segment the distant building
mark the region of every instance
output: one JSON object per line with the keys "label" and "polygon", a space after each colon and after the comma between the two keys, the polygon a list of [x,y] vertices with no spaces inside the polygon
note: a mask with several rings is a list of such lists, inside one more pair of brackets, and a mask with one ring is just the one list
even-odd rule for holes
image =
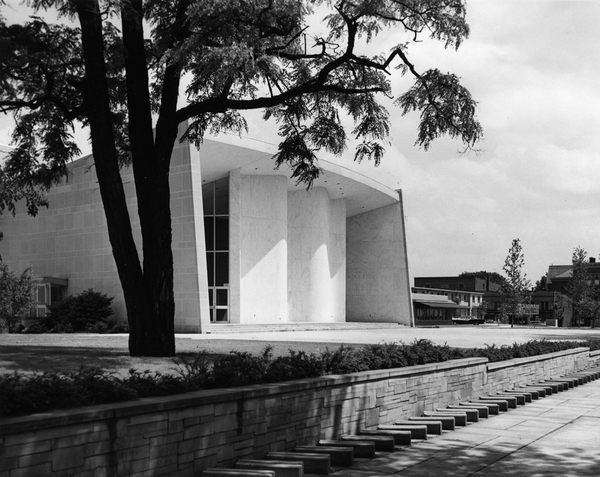
{"label": "distant building", "polygon": [[486,279],[475,277],[443,276],[436,276],[432,277],[414,277],[414,283],[415,287],[434,288],[456,290],[464,290],[482,292],[489,292],[487,291],[498,292],[501,290],[501,285]]}
{"label": "distant building", "polygon": [[[414,282],[416,287],[447,289],[462,291],[477,292],[482,293],[482,304],[478,310],[478,314],[487,320],[498,321],[502,318],[502,309],[503,299],[501,293],[502,285],[484,278],[474,277],[446,276],[440,276],[438,277],[415,277]],[[522,323],[531,321],[536,322],[543,321],[552,317],[554,304],[556,300],[553,293],[544,292],[532,297],[531,303],[524,304],[521,311],[522,316],[516,319],[515,323],[520,322]]]}
{"label": "distant building", "polygon": [[[550,265],[548,271],[546,283],[546,287],[549,292],[553,293],[555,297],[556,309],[561,310],[558,314],[558,326],[571,326],[573,323],[573,308],[568,291],[568,286],[573,274],[573,264],[569,265]],[[600,265],[594,257],[590,257],[586,268],[589,278],[589,282],[596,286],[600,286]],[[587,326],[590,324],[588,320],[581,324]]]}
{"label": "distant building", "polygon": [[416,286],[412,288],[412,297],[416,327],[417,326],[447,325],[452,324],[454,319],[483,318],[483,314],[481,313],[483,302],[483,293],[479,292],[464,290],[456,290]]}
{"label": "distant building", "polygon": [[[572,277],[573,265],[549,265],[545,289],[532,291],[530,302],[522,306],[520,315],[515,318],[515,323],[542,323],[552,326],[567,327],[572,325],[573,313],[573,307],[568,292],[568,285]],[[443,276],[435,277],[415,277],[414,282],[415,288],[437,290],[435,289],[477,292],[483,292],[483,304],[479,309],[479,314],[484,314],[487,320],[499,321],[502,317],[503,298],[501,294],[502,285],[482,278],[474,277]],[[591,256],[587,268],[590,282],[600,287],[600,264]],[[419,318],[415,305],[415,319],[419,324]],[[590,322],[584,322],[583,325],[587,326]],[[419,310],[422,317],[424,312]]]}

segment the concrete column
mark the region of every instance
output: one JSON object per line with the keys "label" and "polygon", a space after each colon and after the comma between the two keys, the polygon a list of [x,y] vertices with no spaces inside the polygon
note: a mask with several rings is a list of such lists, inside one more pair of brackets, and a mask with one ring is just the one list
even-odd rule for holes
{"label": "concrete column", "polygon": [[240,196],[240,323],[274,323],[287,322],[287,178],[283,176],[256,175],[241,176]]}
{"label": "concrete column", "polygon": [[241,180],[240,168],[230,171],[229,178],[229,280],[229,319],[230,323],[240,323],[241,317],[240,313],[241,273]]}
{"label": "concrete column", "polygon": [[317,187],[309,191],[301,190],[288,193],[288,299],[289,321],[298,322],[345,322],[345,307],[346,269],[345,252],[346,206],[345,199],[331,200],[326,189]]}
{"label": "concrete column", "polygon": [[202,181],[199,152],[187,142],[176,145],[173,153],[170,178],[173,239],[174,273],[174,287],[176,307],[175,312],[175,332],[205,333],[210,331],[210,323],[208,293],[208,284],[202,196]]}

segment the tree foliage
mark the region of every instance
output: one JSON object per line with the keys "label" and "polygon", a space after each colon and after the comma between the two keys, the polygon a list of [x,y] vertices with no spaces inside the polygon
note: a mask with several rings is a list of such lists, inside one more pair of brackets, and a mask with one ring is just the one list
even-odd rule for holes
{"label": "tree foliage", "polygon": [[[416,143],[426,149],[442,134],[460,138],[469,149],[481,138],[482,130],[475,116],[476,103],[454,75],[434,69],[420,73],[408,58],[408,46],[426,34],[450,48],[458,48],[469,33],[463,0],[366,1],[230,0],[29,0],[29,4],[40,14],[51,9],[72,23],[49,24],[39,15],[22,24],[9,24],[0,17],[0,112],[12,114],[16,124],[12,138],[16,147],[1,170],[0,208],[14,212],[15,202],[25,200],[30,215],[46,204],[44,191],[68,174],[66,164],[80,153],[72,135],[76,124],[89,128],[99,186],[106,213],[109,236],[124,294],[131,328],[130,345],[133,354],[174,354],[173,321],[174,313],[171,217],[169,207],[169,165],[179,123],[188,123],[184,137],[199,145],[205,134],[226,131],[243,132],[248,128],[242,112],[257,109],[277,122],[282,139],[274,161],[277,166],[289,165],[292,177],[309,187],[321,172],[316,158],[320,149],[341,155],[351,139],[356,145],[354,159],[382,160],[391,127],[389,114],[378,98],[394,96],[391,67],[414,77],[414,86],[393,100],[404,114],[417,110],[421,119]],[[132,165],[143,245],[141,264],[131,230],[131,222],[119,173],[122,164]],[[377,52],[376,36],[391,33],[408,38],[387,52]],[[349,133],[344,126],[345,117],[355,124]]]}
{"label": "tree foliage", "polygon": [[496,284],[501,285],[506,282],[506,278],[496,272],[480,271],[475,272],[462,272],[458,277],[473,277],[485,279]]}
{"label": "tree foliage", "polygon": [[4,263],[0,259],[0,330],[5,329],[10,333],[15,331],[22,315],[28,312],[33,300],[33,291],[34,285],[32,279],[32,272],[30,268],[26,269],[20,274],[15,273]]}
{"label": "tree foliage", "polygon": [[572,274],[565,290],[571,300],[571,304],[573,309],[573,324],[580,325],[584,323],[587,318],[594,327],[596,321],[600,316],[600,287],[589,273],[589,260],[586,251],[580,247],[575,247],[572,257]]}
{"label": "tree foliage", "polygon": [[520,239],[514,239],[510,248],[503,267],[503,270],[506,275],[506,279],[502,287],[503,305],[507,313],[512,316],[511,326],[514,325],[514,319],[521,313],[522,305],[528,302],[530,296],[531,284],[522,270],[524,263],[524,256],[520,242]]}

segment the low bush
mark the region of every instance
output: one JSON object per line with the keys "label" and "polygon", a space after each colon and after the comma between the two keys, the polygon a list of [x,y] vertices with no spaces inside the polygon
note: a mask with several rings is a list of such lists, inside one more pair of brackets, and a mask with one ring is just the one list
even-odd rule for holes
{"label": "low bush", "polygon": [[289,380],[304,379],[317,377],[324,374],[324,370],[323,363],[319,356],[312,353],[308,354],[303,351],[298,351],[290,350],[288,356],[280,356],[271,361],[268,367],[264,378],[265,382],[279,382]]}
{"label": "low bush", "polygon": [[118,321],[110,318],[113,314],[111,306],[113,299],[92,289],[88,289],[75,296],[70,296],[48,307],[49,312],[48,316],[41,319],[23,330],[27,334],[84,332],[89,333],[129,333],[129,328],[126,322]]}
{"label": "low bush", "polygon": [[135,391],[120,380],[98,368],[82,368],[77,372],[64,374],[60,373],[47,373],[24,376],[17,373],[0,377],[0,416],[12,416],[36,413],[62,408],[71,408],[106,403],[131,400],[137,398]]}
{"label": "low bush", "polygon": [[229,355],[224,356],[214,362],[212,370],[211,385],[218,388],[225,387],[235,387],[265,382],[265,378],[269,362],[272,357],[272,348],[267,346],[261,355],[255,356],[247,352],[232,351]]}
{"label": "low bush", "polygon": [[75,296],[69,296],[58,302],[48,306],[49,312],[47,327],[54,332],[86,332],[103,329],[106,331],[109,327],[109,318],[113,313],[111,306],[113,298],[92,289],[88,289]]}
{"label": "low bush", "polygon": [[183,359],[173,374],[154,373],[146,371],[131,370],[126,378],[121,378],[96,368],[82,368],[76,373],[47,373],[28,376],[17,374],[0,376],[0,416],[14,416],[41,412],[61,408],[68,408],[129,400],[144,397],[169,395],[198,390],[276,382],[369,370],[394,368],[471,357],[485,357],[491,362],[544,354],[583,346],[595,350],[600,349],[600,340],[555,342],[540,340],[509,346],[488,346],[484,348],[466,349],[453,348],[446,345],[436,345],[428,340],[417,340],[413,344],[389,343],[353,347],[344,345],[334,350],[327,349],[319,355],[290,350],[287,356],[273,357],[272,347],[268,347],[258,356],[245,352],[234,351],[227,355],[210,360],[205,352],[196,355],[193,360]]}

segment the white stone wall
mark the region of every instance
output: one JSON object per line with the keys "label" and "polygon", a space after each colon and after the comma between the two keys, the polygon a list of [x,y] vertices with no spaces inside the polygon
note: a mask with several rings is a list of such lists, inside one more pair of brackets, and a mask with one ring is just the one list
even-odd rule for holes
{"label": "white stone wall", "polygon": [[[21,271],[32,265],[35,276],[47,276],[69,279],[67,295],[75,295],[89,288],[115,298],[112,305],[116,318],[124,320],[126,316],[124,299],[109,241],[104,212],[92,157],[87,156],[72,163],[69,167],[71,174],[67,180],[49,190],[49,209],[41,209],[37,217],[29,217],[21,203],[15,218],[5,214],[0,217],[0,229],[4,234],[4,240],[0,242],[0,254],[12,270]],[[172,160],[170,181],[172,192],[173,249],[175,270],[176,332],[197,332],[208,327],[208,306],[206,260],[205,256],[200,167],[198,152],[186,143],[176,143]],[[125,189],[135,240],[141,255],[141,239],[132,171],[125,167],[121,173]]]}
{"label": "white stone wall", "polygon": [[200,155],[197,149],[185,143],[181,144],[177,142],[173,153],[170,171],[172,225],[173,231],[174,280],[176,327],[176,331],[192,333],[208,331],[210,326],[208,291],[208,283],[204,229],[202,194],[202,179],[200,167]]}
{"label": "white stone wall", "polygon": [[346,283],[346,204],[345,199],[330,200],[329,194],[325,188],[316,187],[310,191],[301,190],[288,193],[288,309],[290,322],[344,322],[346,315],[345,305]]}
{"label": "white stone wall", "polygon": [[346,302],[347,321],[358,322],[395,322],[409,326],[413,322],[403,213],[401,200],[400,202],[350,217],[347,221],[347,292]]}
{"label": "white stone wall", "polygon": [[[48,192],[49,209],[41,208],[36,218],[27,215],[24,205],[20,204],[15,217],[5,214],[1,216],[1,229],[4,234],[4,240],[0,242],[0,253],[7,264],[17,272],[31,266],[35,276],[48,276],[69,279],[67,293],[73,295],[90,288],[114,297],[113,308],[118,317],[125,318],[125,307],[106,228],[106,223],[92,157],[87,156],[69,165],[70,177]],[[131,174],[124,172],[123,179],[126,192],[134,190]]]}

